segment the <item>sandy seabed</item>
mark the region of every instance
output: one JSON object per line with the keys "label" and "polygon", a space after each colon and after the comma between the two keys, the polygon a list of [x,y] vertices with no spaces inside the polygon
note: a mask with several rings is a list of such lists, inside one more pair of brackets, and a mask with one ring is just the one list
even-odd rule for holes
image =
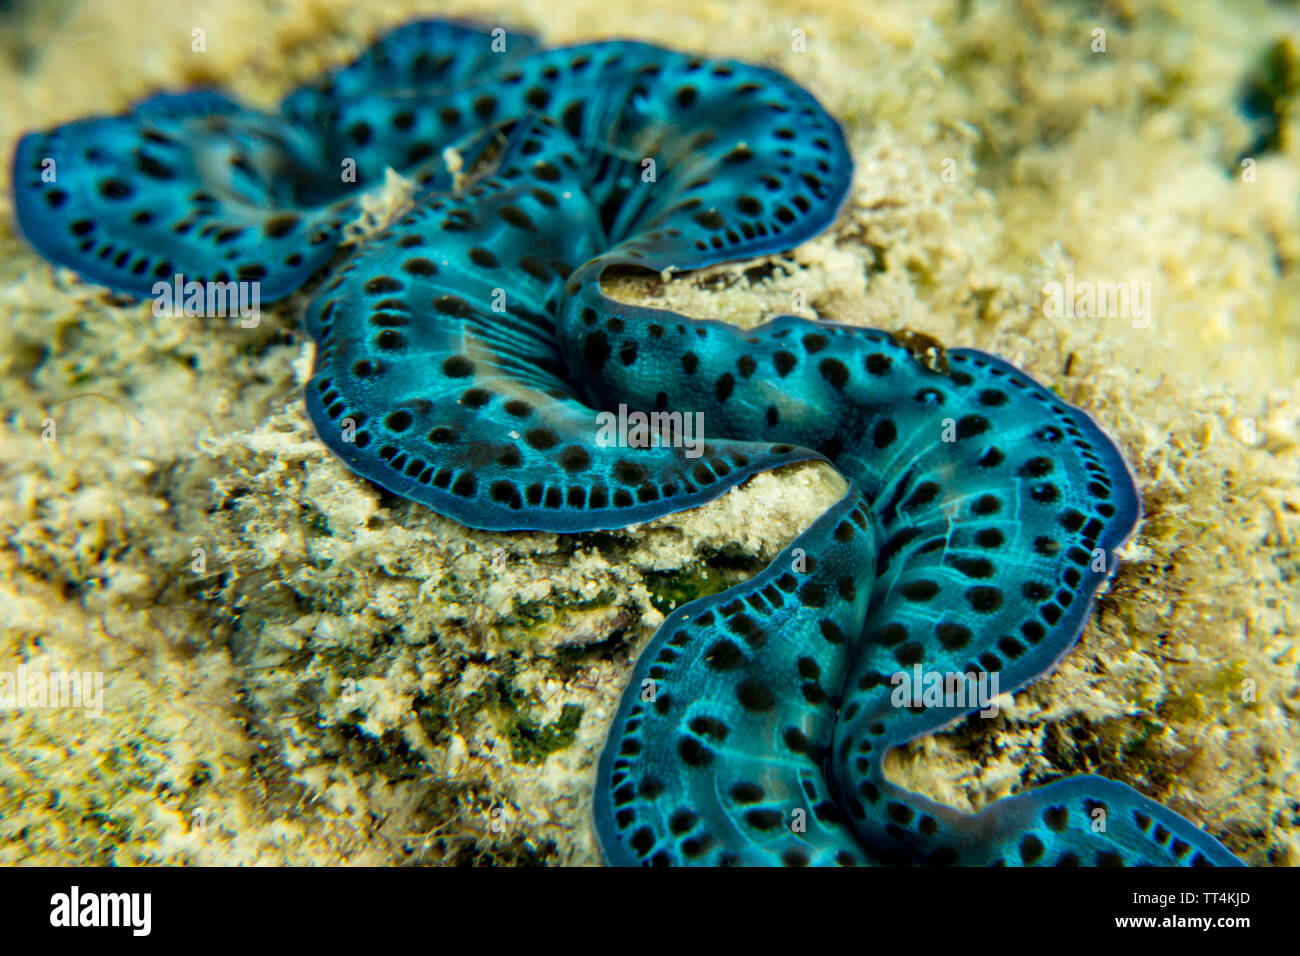
{"label": "sandy seabed", "polygon": [[[411,16],[455,15],[540,33],[551,45],[622,36],[769,64],[798,78],[845,124],[858,167],[851,199],[832,230],[786,255],[618,289],[627,298],[751,326],[802,303],[805,314],[982,348],[1012,361],[1097,418],[1127,454],[1144,497],[1145,519],[1079,644],[1054,673],[1005,701],[1001,716],[918,741],[892,755],[894,779],[965,809],[1071,773],[1094,772],[1131,784],[1205,827],[1251,865],[1300,863],[1300,700],[1296,640],[1300,568],[1300,221],[1300,56],[1295,5],[1254,0],[1066,3],[856,0],[850,2],[466,3],[50,0],[0,11],[0,152],[28,130],[122,108],[149,92],[212,82],[261,107]],[[16,233],[7,186],[0,217],[0,670],[102,671],[105,713],[28,709],[0,714],[0,863],[598,863],[589,805],[595,762],[631,661],[672,606],[755,572],[837,497],[837,477],[813,464],[762,475],[711,505],[631,530],[568,536],[471,532],[354,478],[317,440],[300,401],[313,349],[299,325],[305,297],[282,303],[253,330],[205,318],[154,318],[147,303],[124,305],[36,256]],[[1044,287],[1074,281],[1150,283],[1151,321],[1051,315]],[[1249,119],[1241,105],[1250,90],[1266,117]]]}

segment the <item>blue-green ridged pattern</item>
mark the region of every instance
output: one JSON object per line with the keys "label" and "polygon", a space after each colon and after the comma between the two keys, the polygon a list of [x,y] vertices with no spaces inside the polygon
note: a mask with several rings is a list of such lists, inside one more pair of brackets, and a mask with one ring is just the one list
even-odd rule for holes
{"label": "blue-green ridged pattern", "polygon": [[[1003,693],[1035,680],[1071,648],[1140,511],[1134,482],[1118,450],[1089,417],[1003,361],[966,349],[924,365],[888,333],[785,316],[752,330],[613,301],[601,288],[607,271],[687,269],[786,250],[828,226],[848,191],[853,169],[840,126],[799,86],[771,69],[620,41],[543,51],[533,38],[444,22],[415,22],[380,40],[351,65],[289,95],[276,115],[255,113],[212,91],[153,97],[122,116],[86,120],[23,138],[14,160],[15,203],[22,231],[45,256],[119,292],[145,297],[159,280],[260,281],[263,302],[283,297],[323,273],[306,318],[318,350],[306,404],[324,442],[358,474],[474,528],[573,532],[625,526],[706,503],[756,473],[799,460],[829,461],[850,481],[850,492],[752,581],[675,610],[637,663],[597,769],[594,822],[611,864],[772,864],[1201,865],[1239,862],[1211,836],[1128,787],[1095,777],[1074,777],[995,804],[972,817],[892,785],[881,770],[886,751],[976,710],[972,701],[893,706],[892,677],[903,672],[997,675]],[[623,407],[648,413],[703,415],[705,441],[697,453],[672,441],[636,447],[601,441],[599,414]],[[415,184],[415,206],[329,270],[363,189],[380,184],[391,166]]]}

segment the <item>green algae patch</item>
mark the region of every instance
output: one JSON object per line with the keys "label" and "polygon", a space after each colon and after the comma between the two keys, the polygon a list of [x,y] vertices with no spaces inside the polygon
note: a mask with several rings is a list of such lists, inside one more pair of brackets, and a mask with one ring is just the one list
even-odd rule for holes
{"label": "green algae patch", "polygon": [[507,662],[498,678],[477,697],[477,703],[495,713],[497,722],[501,725],[503,735],[510,745],[513,761],[524,764],[541,764],[550,754],[569,748],[573,743],[584,712],[583,705],[570,702],[563,703],[558,718],[544,724],[532,715],[530,697],[514,684],[515,668],[512,662]]}
{"label": "green algae patch", "polygon": [[1247,114],[1255,120],[1259,133],[1258,138],[1249,151],[1254,153],[1282,149],[1285,145],[1282,140],[1287,115],[1295,110],[1295,99],[1300,90],[1300,48],[1293,37],[1283,37],[1271,43],[1260,58],[1260,62],[1245,84],[1242,95],[1242,104]]}
{"label": "green algae patch", "polygon": [[567,595],[559,595],[531,600],[515,598],[512,613],[503,618],[502,626],[517,626],[529,631],[541,627],[553,626],[563,622],[571,611],[587,611],[612,605],[618,599],[618,593],[613,588],[603,588],[590,598]]}
{"label": "green algae patch", "polygon": [[647,571],[645,577],[646,591],[650,591],[650,602],[660,614],[668,615],[683,605],[734,587],[758,574],[768,564],[748,554],[739,553],[733,548],[722,553],[709,555],[704,561],[696,561],[672,571]]}
{"label": "green algae patch", "polygon": [[762,566],[754,567],[752,562],[742,562],[742,568],[728,567],[720,562],[711,562],[702,566],[693,566],[679,571],[651,572],[644,577],[652,605],[664,615],[689,602],[724,591],[753,576]]}
{"label": "green algae patch", "polygon": [[508,737],[512,747],[513,758],[520,763],[541,763],[549,754],[570,747],[573,743],[585,709],[579,704],[567,703],[562,706],[561,716],[550,723],[541,726],[536,720],[524,713],[516,711],[509,728]]}

